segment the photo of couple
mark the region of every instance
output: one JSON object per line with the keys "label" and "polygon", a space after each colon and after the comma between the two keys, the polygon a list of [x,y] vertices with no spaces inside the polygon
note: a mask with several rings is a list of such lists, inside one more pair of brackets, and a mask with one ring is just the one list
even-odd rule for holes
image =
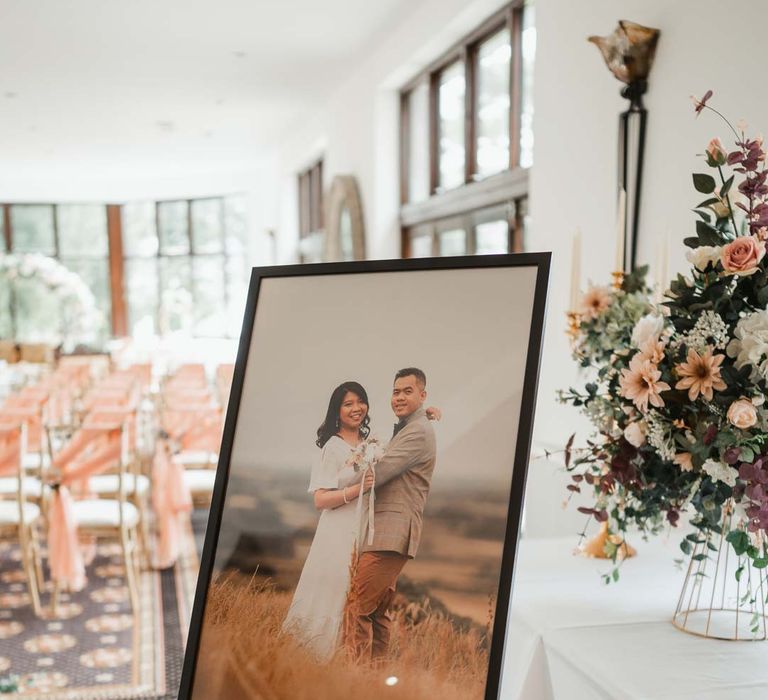
{"label": "photo of couple", "polygon": [[242,359],[241,391],[232,393],[237,405],[221,500],[213,507],[206,537],[214,540],[197,630],[198,638],[189,695],[193,700],[435,700],[481,700],[487,697],[494,647],[499,641],[498,609],[503,596],[503,560],[513,546],[521,506],[510,507],[516,472],[516,452],[522,405],[538,268],[491,267],[477,268],[286,276],[266,274],[259,284],[251,340]]}
{"label": "photo of couple", "polygon": [[324,422],[317,431],[317,445],[323,452],[312,473],[309,488],[321,516],[283,628],[303,643],[321,661],[328,661],[342,644],[353,659],[363,662],[379,662],[388,656],[391,631],[389,609],[393,600],[398,576],[410,558],[415,558],[421,535],[423,514],[436,461],[435,434],[429,420],[440,416],[436,409],[425,410],[426,376],[420,368],[403,368],[395,374],[390,405],[397,419],[390,442],[384,448],[370,434],[369,402],[367,392],[358,382],[350,381],[339,385],[332,393]]}

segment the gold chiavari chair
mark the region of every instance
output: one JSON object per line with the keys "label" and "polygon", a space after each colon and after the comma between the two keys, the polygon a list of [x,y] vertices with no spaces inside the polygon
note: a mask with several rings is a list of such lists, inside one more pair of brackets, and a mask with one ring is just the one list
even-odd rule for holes
{"label": "gold chiavari chair", "polygon": [[24,422],[14,424],[10,423],[0,424],[0,438],[10,448],[16,476],[3,478],[15,481],[16,492],[0,494],[0,538],[18,542],[20,548],[21,562],[25,575],[30,599],[35,615],[39,616],[41,612],[40,597],[39,593],[44,584],[41,563],[38,530],[41,518],[40,506],[30,502],[26,489],[28,483],[23,466],[23,460],[26,447],[27,431]]}
{"label": "gold chiavari chair", "polygon": [[[100,539],[116,539],[120,544],[124,559],[126,578],[132,608],[135,614],[139,609],[139,580],[140,572],[138,547],[140,535],[140,514],[138,508],[128,500],[127,478],[127,469],[131,459],[128,425],[124,421],[120,425],[120,455],[117,461],[117,490],[114,498],[90,498],[72,501],[72,515],[79,536]],[[52,608],[55,616],[61,586],[55,583],[52,601]]]}

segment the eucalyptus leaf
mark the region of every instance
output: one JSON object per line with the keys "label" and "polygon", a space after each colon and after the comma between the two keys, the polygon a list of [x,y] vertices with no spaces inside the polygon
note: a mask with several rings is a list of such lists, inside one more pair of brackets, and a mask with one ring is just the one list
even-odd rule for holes
{"label": "eucalyptus leaf", "polygon": [[698,173],[700,174],[693,174],[693,181],[695,189],[701,193],[708,194],[714,192],[716,185],[716,181],[711,175]]}

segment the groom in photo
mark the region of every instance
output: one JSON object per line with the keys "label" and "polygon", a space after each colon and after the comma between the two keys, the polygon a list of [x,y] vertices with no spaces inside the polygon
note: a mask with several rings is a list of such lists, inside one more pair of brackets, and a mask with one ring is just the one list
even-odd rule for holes
{"label": "groom in photo", "polygon": [[345,644],[354,659],[365,662],[377,662],[386,656],[389,646],[391,621],[387,613],[394,597],[397,578],[406,562],[415,556],[421,536],[423,511],[429,491],[436,458],[436,447],[434,431],[423,407],[426,397],[426,378],[422,369],[406,368],[396,372],[390,405],[399,421],[395,426],[393,436],[382,458],[375,466],[374,532],[371,543],[366,536],[351,586]]}

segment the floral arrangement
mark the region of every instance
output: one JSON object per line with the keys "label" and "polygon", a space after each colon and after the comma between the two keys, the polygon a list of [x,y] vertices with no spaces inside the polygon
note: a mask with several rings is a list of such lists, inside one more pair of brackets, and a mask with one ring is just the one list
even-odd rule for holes
{"label": "floral arrangement", "polygon": [[346,462],[346,465],[353,468],[355,472],[358,472],[372,466],[381,459],[384,453],[384,449],[379,439],[375,437],[369,436],[356,446],[352,453]]}
{"label": "floral arrangement", "polygon": [[60,314],[60,328],[41,328],[35,332],[35,337],[15,339],[21,341],[63,343],[66,349],[70,349],[79,342],[92,342],[103,324],[103,315],[98,311],[93,293],[79,276],[54,259],[37,253],[30,254],[0,254],[0,277],[5,279],[7,285],[17,289],[17,293],[23,293],[17,287],[17,280],[34,280],[55,296]]}
{"label": "floral arrangement", "polygon": [[[590,288],[581,298],[578,327],[573,330],[573,357],[592,374],[585,386],[560,393],[561,401],[578,407],[594,425],[594,433],[583,448],[575,449],[573,436],[566,447],[566,466],[571,476],[570,492],[590,489],[595,501],[578,509],[608,526],[621,540],[631,525],[646,535],[677,524],[682,512],[688,512],[693,530],[680,544],[684,554],[727,529],[726,539],[738,555],[748,557],[754,568],[768,567],[768,406],[764,400],[768,386],[768,189],[765,151],[762,138],[748,138],[744,124],[734,127],[723,117],[734,137],[734,148],[728,149],[719,138],[712,139],[703,155],[710,172],[693,174],[693,188],[706,197],[696,208],[695,235],[684,239],[692,269],[671,282],[661,303],[653,304],[643,268],[624,276],[619,288]],[[711,91],[695,103],[697,114],[708,108]],[[615,563],[618,549],[613,539],[605,546]],[[619,578],[617,568],[607,580]]]}

